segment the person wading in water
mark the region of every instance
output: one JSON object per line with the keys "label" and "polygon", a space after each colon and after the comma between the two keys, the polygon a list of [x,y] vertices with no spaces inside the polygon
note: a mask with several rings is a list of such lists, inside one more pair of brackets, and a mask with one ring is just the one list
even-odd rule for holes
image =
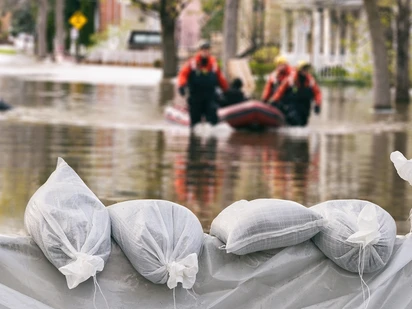
{"label": "person wading in water", "polygon": [[287,123],[292,126],[306,126],[310,115],[312,99],[315,101],[314,112],[319,115],[321,108],[322,97],[320,89],[313,76],[309,73],[311,66],[307,61],[301,61],[298,65],[296,72],[294,72],[286,79],[282,83],[278,88],[275,93],[272,100],[271,105],[279,108],[284,113]]}
{"label": "person wading in water", "polygon": [[217,107],[218,107],[217,100],[216,88],[220,87],[224,93],[228,88],[228,84],[221,71],[215,58],[210,55],[210,45],[207,41],[200,44],[198,53],[185,64],[178,75],[178,87],[180,95],[186,97],[186,87],[189,91],[187,102],[189,107],[190,123],[191,128],[202,121],[203,115],[207,122],[213,125],[218,124]]}
{"label": "person wading in water", "polygon": [[270,74],[265,86],[262,94],[262,98],[261,98],[263,102],[267,103],[274,94],[281,83],[293,72],[293,68],[288,64],[287,59],[283,56],[276,56],[275,61],[276,69]]}

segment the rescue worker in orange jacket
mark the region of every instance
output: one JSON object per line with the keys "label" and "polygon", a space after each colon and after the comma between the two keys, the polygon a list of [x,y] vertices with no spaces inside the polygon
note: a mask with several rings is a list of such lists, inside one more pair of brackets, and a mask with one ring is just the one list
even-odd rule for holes
{"label": "rescue worker in orange jacket", "polygon": [[[301,61],[298,66],[296,72],[294,72],[286,79],[282,83],[278,88],[273,96],[271,105],[278,107],[284,114],[288,124],[292,126],[306,126],[310,115],[311,105],[312,100],[315,100],[314,113],[319,114],[321,110],[322,97],[320,89],[313,76],[309,73],[311,66],[307,61]],[[286,94],[288,98],[284,98]]]}
{"label": "rescue worker in orange jacket", "polygon": [[207,41],[200,45],[198,53],[184,65],[179,74],[178,79],[179,94],[184,97],[186,94],[186,88],[188,88],[188,99],[189,112],[191,121],[190,125],[192,129],[196,124],[201,122],[203,115],[206,119],[206,121],[213,125],[217,124],[218,120],[217,111],[217,100],[216,87],[220,87],[225,92],[228,88],[228,84],[221,71],[215,58],[210,55],[210,45]]}
{"label": "rescue worker in orange jacket", "polygon": [[290,75],[293,71],[292,67],[288,65],[287,59],[283,56],[279,56],[275,58],[276,70],[271,73],[262,93],[262,102],[268,102],[269,100],[274,94],[279,85]]}

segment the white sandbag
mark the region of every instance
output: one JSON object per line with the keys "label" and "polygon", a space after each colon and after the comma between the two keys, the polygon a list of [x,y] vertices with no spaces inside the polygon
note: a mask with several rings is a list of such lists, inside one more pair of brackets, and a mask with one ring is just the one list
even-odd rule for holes
{"label": "white sandbag", "polygon": [[46,257],[66,278],[68,287],[71,289],[103,270],[105,263],[109,257],[111,248],[111,240],[110,219],[107,209],[86,185],[76,173],[63,159],[59,158],[56,169],[50,176],[46,183],[37,190],[28,203],[25,213],[24,221],[27,232],[31,235]]}
{"label": "white sandbag", "polygon": [[217,237],[226,245],[222,247],[228,253],[232,253],[240,255],[266,250],[285,247],[295,245],[303,242],[309,239],[319,232],[320,228],[325,224],[325,220],[317,213],[293,201],[274,199],[257,199],[251,201],[241,200],[232,204],[223,210],[213,221],[211,227],[210,234]]}
{"label": "white sandbag", "polygon": [[171,289],[175,288],[180,282],[185,289],[190,289],[195,282],[198,269],[198,257],[201,251],[204,239],[202,227],[196,216],[188,209],[182,206],[168,201],[158,200],[137,200],[119,203],[108,207],[112,224],[112,235],[136,270],[143,276],[155,284],[166,284]]}
{"label": "white sandbag", "polygon": [[410,185],[412,185],[412,160],[407,160],[404,155],[400,152],[396,151],[391,153],[390,158],[394,165],[400,177],[405,180],[409,182]]}
{"label": "white sandbag", "polygon": [[396,237],[396,225],[394,219],[383,209],[377,205],[367,201],[359,200],[331,200],[312,207],[310,208],[319,213],[326,219],[328,223],[313,239],[318,248],[329,258],[339,266],[346,270],[362,274],[378,271],[386,265],[391,256]]}

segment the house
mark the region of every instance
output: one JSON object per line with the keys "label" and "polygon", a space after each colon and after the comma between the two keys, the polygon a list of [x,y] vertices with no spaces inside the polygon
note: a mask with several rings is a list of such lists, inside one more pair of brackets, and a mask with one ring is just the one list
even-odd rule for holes
{"label": "house", "polygon": [[201,30],[203,25],[204,15],[202,9],[201,0],[192,0],[184,9],[178,19],[176,32],[179,49],[179,53],[181,56],[189,54],[193,52],[196,48],[201,38]]}
{"label": "house", "polygon": [[[153,12],[143,12],[138,6],[133,4],[131,0],[99,0],[96,13],[96,23],[95,28],[102,32],[107,32],[107,39],[94,46],[87,54],[86,61],[92,63],[114,64],[127,65],[153,65],[161,60],[161,51],[157,48],[153,48],[152,44],[140,44],[147,42],[152,43],[151,38],[158,40],[161,29],[159,17]],[[144,47],[137,50],[130,50],[137,46]],[[151,36],[148,37],[147,33]]]}
{"label": "house", "polygon": [[310,61],[316,69],[333,66],[341,66],[348,62],[354,51],[352,47],[359,41],[369,34],[366,27],[363,23],[365,19],[362,0],[309,0],[305,1],[293,0],[276,0],[282,11],[281,18],[280,49],[281,53],[287,57],[291,63],[295,64],[300,60]]}
{"label": "house", "polygon": [[[367,22],[362,0],[268,0],[268,2],[276,4],[280,21],[280,33],[274,30],[268,35],[280,39],[275,41],[280,47],[280,52],[287,57],[292,64],[296,64],[300,60],[310,61],[314,67],[318,71],[328,68],[341,66],[350,69],[350,65],[358,62],[371,61],[370,40]],[[394,14],[389,2],[379,1],[381,18],[386,20],[384,24],[385,38],[389,49],[393,48],[394,34]]]}
{"label": "house", "polygon": [[128,30],[155,31],[160,31],[160,21],[156,14],[143,12],[138,6],[133,4],[131,0],[100,0],[98,6],[98,28],[100,32],[107,30],[111,26],[118,26]]}

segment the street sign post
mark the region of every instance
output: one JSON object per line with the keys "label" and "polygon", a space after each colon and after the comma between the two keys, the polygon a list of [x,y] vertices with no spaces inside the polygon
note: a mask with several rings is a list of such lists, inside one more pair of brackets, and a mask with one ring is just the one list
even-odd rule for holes
{"label": "street sign post", "polygon": [[72,56],[76,56],[76,43],[79,36],[79,30],[77,28],[73,27],[72,26],[70,33],[70,42],[71,40],[70,47],[70,53]]}
{"label": "street sign post", "polygon": [[77,11],[70,17],[69,22],[72,26],[78,30],[80,30],[87,22],[88,21],[87,18],[82,12],[78,11]]}
{"label": "street sign post", "polygon": [[79,32],[82,27],[88,22],[87,18],[82,12],[78,11],[77,11],[70,17],[69,22],[73,27],[71,32],[71,36],[72,42],[76,42],[76,49],[75,47],[76,53],[76,59],[79,60],[79,46],[78,42]]}

